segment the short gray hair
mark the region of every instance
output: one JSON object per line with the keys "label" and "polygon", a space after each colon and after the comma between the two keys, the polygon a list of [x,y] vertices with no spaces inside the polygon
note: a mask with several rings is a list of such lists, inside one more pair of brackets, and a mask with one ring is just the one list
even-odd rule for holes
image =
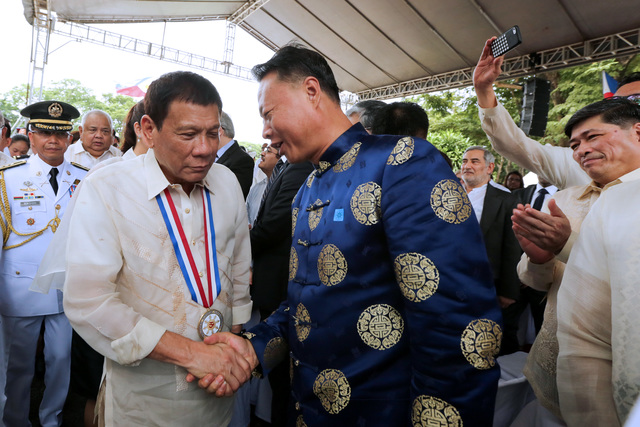
{"label": "short gray hair", "polygon": [[83,128],[84,129],[87,118],[91,115],[97,113],[104,115],[108,120],[111,130],[113,130],[113,122],[111,116],[106,112],[102,110],[98,109],[94,109],[89,111],[83,115],[81,120],[81,124],[80,124]]}
{"label": "short gray hair", "polygon": [[466,149],[463,154],[463,155],[470,151],[474,150],[478,150],[483,151],[485,163],[489,164],[490,163],[494,163],[495,165],[495,157],[486,147],[477,145],[475,146],[471,146]]}
{"label": "short gray hair", "polygon": [[377,100],[365,100],[357,103],[347,110],[345,114],[349,117],[354,114],[359,114],[359,120],[366,129],[370,129],[373,125],[374,114],[387,104],[381,101]]}
{"label": "short gray hair", "polygon": [[225,135],[232,140],[235,136],[234,126],[232,121],[230,117],[227,113],[223,111],[220,116],[220,127],[225,130],[224,131]]}

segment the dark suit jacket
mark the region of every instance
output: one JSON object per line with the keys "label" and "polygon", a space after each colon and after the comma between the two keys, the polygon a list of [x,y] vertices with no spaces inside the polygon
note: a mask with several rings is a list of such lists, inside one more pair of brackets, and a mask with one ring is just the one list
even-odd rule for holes
{"label": "dark suit jacket", "polygon": [[490,184],[488,184],[483,206],[483,210],[480,225],[483,234],[488,256],[493,272],[497,295],[517,299],[520,293],[520,282],[518,278],[516,268],[522,252],[518,242],[512,229],[512,211],[518,201],[513,194],[497,189]]}
{"label": "dark suit jacket", "polygon": [[217,163],[224,165],[232,171],[236,176],[239,182],[243,192],[245,201],[252,184],[254,167],[254,162],[250,155],[245,152],[235,140],[233,143],[217,161]]}
{"label": "dark suit jacket", "polygon": [[534,200],[533,202],[532,198],[537,188],[537,184],[533,184],[524,188],[513,191],[512,193],[516,198],[518,203],[525,204],[529,204],[533,205]]}
{"label": "dark suit jacket", "polygon": [[256,307],[260,309],[262,319],[266,318],[272,312],[277,309],[281,302],[286,299],[289,273],[289,263],[292,234],[292,217],[291,204],[293,199],[314,168],[310,162],[295,164],[285,163],[285,168],[276,178],[265,197],[250,233],[253,262],[253,284],[251,288],[252,298]]}

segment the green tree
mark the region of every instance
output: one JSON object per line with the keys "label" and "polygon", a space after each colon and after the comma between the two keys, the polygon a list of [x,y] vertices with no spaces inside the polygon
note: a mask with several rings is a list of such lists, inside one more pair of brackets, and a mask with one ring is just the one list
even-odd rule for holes
{"label": "green tree", "polygon": [[[71,104],[78,109],[81,115],[93,109],[100,109],[110,114],[114,122],[114,128],[117,133],[121,133],[124,121],[129,110],[136,102],[133,98],[121,95],[104,94],[99,98],[95,96],[92,90],[83,86],[80,81],[72,79],[65,79],[43,88],[43,99],[48,100],[53,99]],[[0,111],[14,123],[20,118],[20,110],[27,106],[27,84],[14,87],[5,94],[0,95]]]}

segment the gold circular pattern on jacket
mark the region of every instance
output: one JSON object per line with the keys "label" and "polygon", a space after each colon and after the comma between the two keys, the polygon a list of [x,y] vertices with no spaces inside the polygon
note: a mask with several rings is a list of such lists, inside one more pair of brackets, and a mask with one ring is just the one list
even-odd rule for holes
{"label": "gold circular pattern on jacket", "polygon": [[399,312],[392,306],[385,304],[377,304],[369,307],[362,312],[358,319],[357,328],[359,334],[364,343],[370,347],[377,350],[385,350],[391,348],[399,342],[402,336],[404,328],[404,322]]}
{"label": "gold circular pattern on jacket", "polygon": [[296,427],[307,427],[306,423],[304,422],[303,417],[302,415],[299,415],[296,420]]}
{"label": "gold circular pattern on jacket", "polygon": [[279,362],[283,360],[287,353],[287,346],[285,340],[281,337],[273,337],[267,344],[264,351],[264,361],[268,368],[272,368],[276,366]]}
{"label": "gold circular pattern on jacket", "polygon": [[459,224],[467,220],[471,215],[472,207],[467,195],[460,183],[450,179],[446,179],[438,182],[433,188],[431,192],[430,203],[433,210],[437,217],[449,223],[455,224]]}
{"label": "gold circular pattern on jacket", "polygon": [[334,244],[328,244],[324,246],[319,255],[317,263],[319,276],[322,283],[327,286],[333,286],[338,284],[343,281],[347,273],[348,267],[346,259],[339,249]]}
{"label": "gold circular pattern on jacket", "polygon": [[418,253],[405,253],[397,256],[394,262],[395,275],[403,295],[410,301],[414,302],[418,302],[426,300],[436,292],[439,284],[439,273],[432,261],[423,255]]}
{"label": "gold circular pattern on jacket", "polygon": [[333,167],[333,171],[337,173],[345,171],[351,167],[354,164],[360,148],[361,146],[361,142],[357,142],[343,155]]}
{"label": "gold circular pattern on jacket", "polygon": [[[323,207],[319,207],[318,209],[311,210],[309,213],[308,217],[308,221],[311,232],[312,231],[316,228],[320,221],[323,213]],[[322,201],[318,198],[314,204],[315,205],[317,206],[322,205]]]}
{"label": "gold circular pattern on jacket", "polygon": [[297,253],[294,247],[291,247],[290,257],[289,272],[289,280],[290,280],[294,279],[297,273],[298,265],[298,258]]}
{"label": "gold circular pattern on jacket", "polygon": [[363,225],[373,225],[378,223],[381,215],[380,203],[381,197],[381,189],[380,185],[374,182],[367,182],[358,186],[351,197],[350,204],[351,210],[356,220]]}
{"label": "gold circular pattern on jacket", "polygon": [[322,405],[327,412],[331,414],[337,414],[347,406],[351,397],[351,388],[346,377],[341,371],[333,369],[327,369],[320,372],[313,385],[313,392],[319,399]]}
{"label": "gold circular pattern on jacket", "polygon": [[449,427],[462,427],[463,424],[461,416],[456,408],[443,400],[432,396],[421,395],[416,398],[413,403],[411,419],[412,418],[412,426]]}
{"label": "gold circular pattern on jacket", "polygon": [[299,208],[294,208],[292,211],[292,238],[294,234],[297,222],[298,212],[299,214]]}
{"label": "gold circular pattern on jacket", "polygon": [[413,138],[409,137],[405,137],[398,140],[398,141],[388,158],[387,165],[399,165],[408,161],[411,157],[414,151],[414,142]]}
{"label": "gold circular pattern on jacket", "polygon": [[502,331],[500,327],[496,322],[486,319],[477,319],[470,322],[463,332],[461,338],[461,348],[465,357],[471,365],[477,369],[484,370],[495,366],[495,358],[499,352],[502,339]]}
{"label": "gold circular pattern on jacket", "polygon": [[295,319],[295,324],[296,334],[300,342],[303,342],[309,335],[311,329],[310,324],[311,320],[309,312],[305,306],[301,303],[299,303],[296,310]]}

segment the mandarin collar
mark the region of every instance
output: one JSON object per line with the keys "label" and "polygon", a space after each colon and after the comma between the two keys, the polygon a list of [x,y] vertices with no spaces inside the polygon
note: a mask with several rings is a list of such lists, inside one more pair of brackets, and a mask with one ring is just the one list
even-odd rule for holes
{"label": "mandarin collar", "polygon": [[346,152],[353,146],[354,142],[363,139],[369,135],[365,130],[361,123],[358,122],[352,126],[335,140],[325,151],[322,155],[318,164],[313,166],[316,168],[316,175],[322,175],[339,161]]}

